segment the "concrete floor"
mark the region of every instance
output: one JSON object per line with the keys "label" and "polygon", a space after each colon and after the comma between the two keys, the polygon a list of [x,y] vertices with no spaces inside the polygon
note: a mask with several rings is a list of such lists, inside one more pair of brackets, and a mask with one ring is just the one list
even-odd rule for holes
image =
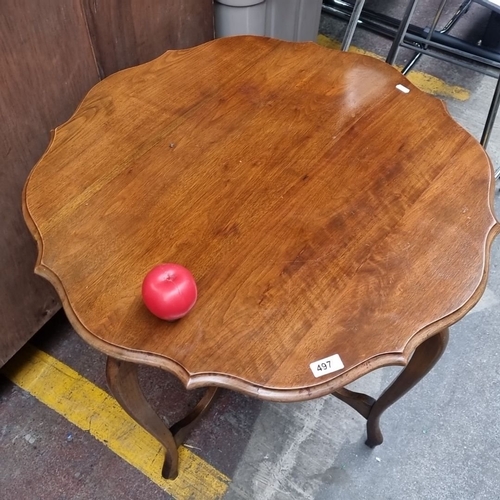
{"label": "concrete floor", "polygon": [[[195,453],[231,479],[224,499],[312,499],[316,500],[357,499],[500,499],[499,398],[500,377],[498,327],[500,320],[500,240],[493,244],[489,284],[482,300],[462,321],[452,328],[449,347],[437,366],[419,385],[383,415],[382,424],[385,440],[382,446],[372,450],[364,445],[364,419],[333,396],[305,403],[281,404],[263,402],[226,390],[186,443]],[[172,496],[89,434],[46,406],[4,377],[0,377],[0,469],[1,499],[166,499]],[[74,369],[93,384],[106,390],[104,375],[104,357],[85,345],[73,331],[63,315],[59,314],[33,340],[33,344]],[[495,82],[490,78],[430,61],[422,61],[420,68],[471,90],[473,95],[467,102],[447,101],[450,112],[465,127],[479,137]],[[178,382],[167,373],[146,368],[140,373],[144,386],[161,415],[168,420],[182,412],[195,401],[197,394],[186,394]],[[376,396],[398,372],[399,368],[383,368],[355,383],[354,388]],[[388,41],[357,31],[353,44],[383,55],[388,49]],[[343,28],[341,23],[324,17],[321,27],[323,33],[340,38]],[[495,165],[500,165],[500,123],[492,137],[489,152]],[[382,11],[401,10],[401,1],[366,1]],[[460,29],[471,29],[471,24],[465,24]],[[497,214],[500,201],[497,195]]]}

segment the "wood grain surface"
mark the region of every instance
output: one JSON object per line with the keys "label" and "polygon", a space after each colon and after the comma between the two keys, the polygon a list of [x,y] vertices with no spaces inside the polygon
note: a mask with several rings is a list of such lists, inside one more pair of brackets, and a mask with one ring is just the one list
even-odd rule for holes
{"label": "wood grain surface", "polygon": [[[499,229],[492,211],[493,176],[490,161],[476,140],[452,120],[441,102],[419,91],[393,68],[370,57],[328,50],[311,43],[297,44],[262,38],[240,37],[217,40],[190,50],[168,52],[152,62],[109,77],[92,89],[70,121],[56,130],[50,147],[32,172],[25,188],[25,218],[40,246],[36,271],[54,283],[76,330],[95,347],[116,358],[155,365],[175,373],[188,388],[209,385],[227,386],[266,399],[289,401],[322,396],[379,366],[405,363],[418,344],[459,319],[476,303],[485,287],[490,244]],[[141,279],[155,263],[177,261],[192,271],[198,283],[199,300],[189,315],[173,324],[152,317],[141,302]],[[315,379],[308,364],[337,353],[346,367],[334,373]],[[409,88],[409,94],[396,89],[397,83]]]}

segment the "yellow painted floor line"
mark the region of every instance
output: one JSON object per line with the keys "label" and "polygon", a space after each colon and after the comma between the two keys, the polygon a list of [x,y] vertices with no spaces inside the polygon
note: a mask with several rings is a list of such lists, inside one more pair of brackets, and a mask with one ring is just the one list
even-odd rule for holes
{"label": "yellow painted floor line", "polygon": [[130,418],[112,397],[60,361],[28,344],[10,361],[1,370],[10,380],[40,401],[63,416],[73,424],[86,431],[109,448],[123,459],[140,471],[165,491],[177,499],[203,500],[220,499],[228,488],[229,479],[215,468],[184,447],[179,448],[180,460],[180,469],[178,478],[172,482],[163,479],[160,472],[163,464],[164,452],[162,447],[157,441]]}
{"label": "yellow painted floor line", "polygon": [[[406,76],[414,85],[424,92],[445,97],[450,97],[461,101],[465,101],[469,99],[471,94],[469,90],[462,87],[448,84],[444,80],[423,72],[413,70]],[[341,46],[340,42],[329,38],[323,35],[319,35],[317,39],[318,44],[333,49],[339,50]],[[385,59],[374,53],[352,46],[348,50],[358,53],[371,56],[380,60]],[[400,65],[398,68],[403,69]]]}

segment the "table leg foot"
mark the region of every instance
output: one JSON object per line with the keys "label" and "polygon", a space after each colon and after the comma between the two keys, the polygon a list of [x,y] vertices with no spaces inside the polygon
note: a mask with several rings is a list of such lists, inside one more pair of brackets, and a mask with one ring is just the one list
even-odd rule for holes
{"label": "table leg foot", "polygon": [[372,448],[383,443],[383,437],[379,425],[379,421],[383,412],[410,390],[429,372],[443,354],[448,341],[449,331],[445,329],[432,336],[416,348],[408,364],[377,400],[369,396],[343,388],[336,390],[331,394],[350,406],[367,419],[367,436],[366,445]]}
{"label": "table leg foot", "polygon": [[168,428],[148,402],[140,387],[137,374],[137,364],[121,361],[108,356],[106,371],[108,385],[113,396],[128,414],[148,432],[156,438],[166,448],[166,456],[162,471],[162,476],[167,479],[175,479],[178,474],[178,447],[188,435],[197,421],[207,410],[214,399],[217,389],[213,387],[209,388],[192,412],[175,424]]}
{"label": "table leg foot", "polygon": [[148,402],[145,397],[140,387],[137,374],[137,365],[133,363],[118,360],[108,356],[106,370],[107,382],[112,394],[125,411],[147,431],[155,437],[166,449],[166,457],[162,472],[163,477],[170,479],[176,479],[178,471],[178,455],[177,446],[171,432]]}
{"label": "table leg foot", "polygon": [[391,384],[374,403],[367,420],[367,436],[366,445],[372,448],[379,445],[383,442],[383,437],[380,429],[379,422],[380,418],[384,411],[403,396],[417,384],[434,366],[442,355],[448,342],[449,333],[448,328],[439,332],[422,343],[416,349],[408,364]]}

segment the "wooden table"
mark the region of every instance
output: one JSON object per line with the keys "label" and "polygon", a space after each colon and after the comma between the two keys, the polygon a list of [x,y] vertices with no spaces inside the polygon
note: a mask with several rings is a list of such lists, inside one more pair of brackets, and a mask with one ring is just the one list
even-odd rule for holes
{"label": "wooden table", "polygon": [[[445,350],[449,327],[471,310],[485,288],[491,242],[500,229],[492,212],[493,174],[488,158],[476,140],[452,120],[441,102],[419,91],[398,72],[382,62],[361,55],[332,51],[311,43],[297,44],[262,38],[240,37],[217,40],[190,50],[169,52],[149,63],[115,74],[93,88],[70,120],[55,131],[49,149],[32,171],[24,190],[24,216],[40,248],[36,271],[56,287],[75,330],[90,344],[108,356],[108,385],[124,409],[168,448],[163,474],[171,479],[177,475],[177,447],[212,400],[217,387],[230,388],[262,399],[283,402],[303,401],[332,394],[353,407],[367,419],[368,446],[381,444],[380,415],[429,371]],[[186,265],[198,280],[199,300],[189,315],[172,324],[158,319],[149,313],[141,301],[141,283],[148,270],[158,263],[171,261]],[[147,402],[138,385],[136,368],[139,364],[153,365],[175,374],[187,388],[209,387],[193,413],[168,430]],[[386,364],[406,367],[378,400],[347,390],[343,386]]]}

